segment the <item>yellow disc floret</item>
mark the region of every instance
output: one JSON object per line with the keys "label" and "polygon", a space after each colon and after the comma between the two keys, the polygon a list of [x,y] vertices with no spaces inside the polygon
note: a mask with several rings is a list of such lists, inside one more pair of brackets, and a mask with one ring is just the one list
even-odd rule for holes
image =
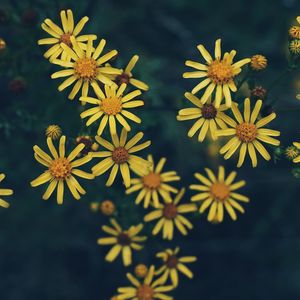
{"label": "yellow disc floret", "polygon": [[91,58],[83,57],[85,58],[79,58],[76,62],[74,67],[75,73],[78,77],[82,79],[89,80],[95,79],[98,73],[97,70],[97,63],[95,59]]}
{"label": "yellow disc floret", "polygon": [[257,135],[257,128],[254,124],[243,122],[245,123],[238,124],[236,128],[236,135],[242,142],[249,143],[255,140]]}
{"label": "yellow disc floret", "polygon": [[210,189],[210,191],[213,197],[218,200],[221,201],[225,201],[228,197],[230,193],[230,191],[227,185],[223,183],[219,182],[214,182],[216,183],[213,183]]}
{"label": "yellow disc floret", "polygon": [[72,169],[71,165],[68,159],[64,157],[60,157],[52,161],[51,165],[49,166],[49,170],[52,176],[60,180],[66,179],[71,173]]}
{"label": "yellow disc floret", "polygon": [[144,186],[150,189],[156,189],[160,186],[161,182],[161,177],[160,175],[153,172],[150,172],[149,174],[143,177],[143,182]]}
{"label": "yellow disc floret", "polygon": [[112,98],[107,98],[103,99],[101,104],[101,108],[105,114],[110,115],[116,115],[121,112],[122,108],[122,103],[120,98],[116,97],[110,97]]}
{"label": "yellow disc floret", "polygon": [[226,61],[224,60],[218,60],[218,59],[214,61],[208,66],[207,76],[216,84],[225,84],[230,82],[234,78],[234,74],[232,65]]}

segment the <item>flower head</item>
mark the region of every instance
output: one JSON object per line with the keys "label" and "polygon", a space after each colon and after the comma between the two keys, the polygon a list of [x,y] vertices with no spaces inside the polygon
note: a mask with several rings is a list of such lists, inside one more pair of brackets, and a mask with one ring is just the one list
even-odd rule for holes
{"label": "flower head", "polygon": [[187,60],[185,65],[198,70],[193,72],[187,72],[183,74],[183,78],[206,78],[195,86],[191,94],[195,94],[202,89],[207,88],[201,98],[201,103],[205,104],[216,89],[215,98],[217,109],[225,96],[226,107],[230,107],[232,102],[231,97],[231,92],[236,92],[237,90],[234,80],[237,75],[242,71],[241,67],[250,62],[250,58],[243,59],[233,64],[233,60],[236,54],[236,50],[233,50],[229,53],[225,52],[222,59],[221,46],[221,39],[217,39],[215,45],[215,59],[211,56],[202,44],[198,45],[197,47],[206,62],[205,64]]}
{"label": "flower head", "polygon": [[[294,164],[295,163],[299,163],[300,161],[300,155],[299,155],[297,156],[293,159]],[[299,150],[300,150],[300,143],[298,142],[294,142],[293,145],[294,146]]]}
{"label": "flower head", "polygon": [[179,273],[181,273],[188,277],[189,279],[193,279],[193,274],[189,268],[184,264],[189,263],[193,263],[198,259],[194,256],[190,256],[180,257],[179,256],[180,247],[176,247],[174,250],[170,249],[166,249],[165,251],[157,253],[157,257],[161,259],[163,263],[162,267],[157,270],[156,273],[157,275],[161,275],[161,279],[163,284],[170,278],[173,286],[176,287],[178,286],[179,277]]}
{"label": "flower head", "polygon": [[118,288],[119,297],[118,295],[117,298],[118,299],[145,300],[156,300],[160,299],[167,300],[171,300],[174,298],[165,294],[165,293],[170,291],[175,288],[172,286],[166,286],[162,284],[160,279],[154,280],[155,270],[154,266],[151,266],[147,275],[142,282],[141,282],[131,274],[127,272],[127,277],[133,286],[129,287],[122,287]]}
{"label": "flower head", "polygon": [[115,219],[110,219],[110,220],[112,226],[103,225],[102,228],[103,231],[112,236],[110,237],[99,238],[97,242],[100,245],[113,245],[111,249],[108,253],[105,258],[106,261],[111,262],[115,260],[120,253],[122,253],[123,262],[126,267],[132,264],[132,250],[142,250],[143,247],[139,243],[146,241],[147,237],[145,236],[137,236],[143,230],[143,223],[136,226],[132,226],[127,230],[123,230]]}
{"label": "flower head", "polygon": [[106,200],[102,202],[101,202],[100,206],[100,210],[102,213],[103,214],[107,216],[111,216],[116,211],[116,207],[114,203],[110,200]]}
{"label": "flower head", "polygon": [[174,232],[174,227],[178,229],[183,235],[188,235],[188,228],[190,231],[193,227],[192,223],[186,218],[182,214],[194,212],[198,208],[193,204],[183,204],[179,205],[179,203],[183,197],[185,192],[183,187],[180,192],[176,195],[175,199],[171,202],[167,202],[162,204],[159,204],[158,208],[147,214],[144,218],[144,222],[150,222],[154,220],[159,219],[154,228],[152,232],[153,235],[157,235],[162,230],[163,239],[173,240]]}
{"label": "flower head", "polygon": [[196,121],[190,129],[188,133],[188,137],[193,137],[199,130],[198,141],[202,143],[209,131],[211,139],[216,140],[217,138],[215,134],[216,130],[220,128],[223,129],[227,128],[226,124],[229,119],[224,112],[227,108],[226,105],[219,105],[215,102],[211,102],[210,98],[205,104],[202,104],[201,100],[194,95],[190,93],[185,93],[185,97],[192,103],[197,107],[187,108],[179,110],[177,117],[177,121],[184,121],[188,120],[197,119]]}
{"label": "flower head", "polygon": [[[1,187],[0,192],[0,206],[4,208],[8,208],[9,207],[9,203],[3,199],[2,200],[2,196],[9,196],[13,195],[13,190],[11,189],[5,189],[7,188],[3,189]],[[4,180],[6,176],[4,175],[6,174],[1,173],[0,176],[0,183]]]}
{"label": "flower head", "polygon": [[143,264],[139,264],[135,267],[134,271],[136,276],[140,278],[145,278],[147,276],[148,272],[149,271],[147,266]]}
{"label": "flower head", "polygon": [[251,91],[251,96],[257,99],[264,99],[267,93],[267,91],[264,87],[260,86],[255,86]]}
{"label": "flower head", "polygon": [[288,160],[292,160],[296,158],[300,153],[297,147],[293,145],[288,147],[287,147],[284,152],[286,157]]}
{"label": "flower head", "polygon": [[149,88],[149,86],[143,82],[137,79],[133,78],[133,74],[132,71],[136,64],[139,59],[139,57],[138,55],[134,55],[131,59],[128,64],[122,72],[121,74],[116,76],[115,79],[116,83],[119,85],[120,85],[124,83],[126,84],[130,84],[135,87],[141,90],[147,91]]}
{"label": "flower head", "polygon": [[292,26],[291,28],[290,26],[289,32],[289,36],[293,39],[300,39],[300,26]]}
{"label": "flower head", "polygon": [[294,39],[296,40],[292,40],[289,44],[289,49],[292,54],[299,55],[300,53],[300,39]]}
{"label": "flower head", "polygon": [[0,38],[0,52],[4,51],[6,48],[6,43],[4,39],[2,38]]}
{"label": "flower head", "polygon": [[126,190],[126,194],[130,194],[134,192],[139,191],[139,193],[136,199],[136,204],[140,204],[144,200],[144,208],[148,208],[151,203],[154,207],[158,207],[160,202],[159,197],[160,195],[165,202],[171,202],[170,193],[176,193],[179,191],[177,189],[169,185],[169,182],[177,181],[181,179],[180,178],[175,171],[161,172],[166,162],[166,158],[161,158],[155,167],[152,155],[148,155],[148,159],[150,166],[146,173],[142,172],[141,173],[138,169],[134,171],[141,177],[139,178],[130,179],[132,186]]}
{"label": "flower head", "polygon": [[233,221],[237,219],[235,209],[244,214],[244,208],[237,202],[249,202],[249,198],[236,192],[240,188],[246,184],[245,181],[240,181],[233,183],[237,174],[236,172],[232,172],[225,178],[225,168],[220,165],[218,175],[217,177],[210,169],[206,168],[207,177],[206,177],[199,173],[195,173],[195,178],[200,181],[200,184],[194,184],[190,186],[190,189],[197,191],[198,193],[194,195],[191,199],[193,201],[202,201],[198,212],[203,213],[210,207],[207,220],[211,222],[214,221],[222,222],[224,217],[224,206]]}
{"label": "flower head", "polygon": [[84,144],[79,145],[66,157],[65,148],[66,136],[61,136],[59,143],[59,151],[56,150],[50,137],[47,138],[47,144],[52,156],[50,156],[39,147],[37,145],[33,147],[35,159],[42,165],[48,169],[44,173],[31,182],[31,186],[34,187],[50,182],[46,191],[43,196],[43,200],[48,200],[56,188],[57,190],[57,203],[62,205],[64,198],[64,187],[66,183],[73,197],[77,200],[81,198],[80,194],[84,195],[86,192],[79,183],[75,177],[76,176],[87,179],[94,179],[94,175],[78,169],[78,167],[83,165],[90,161],[92,157],[88,155],[80,159],[75,159],[80,152],[84,148]]}
{"label": "flower head", "polygon": [[92,136],[86,135],[82,136],[78,136],[76,139],[76,143],[77,145],[81,144],[81,143],[85,145],[85,146],[82,151],[77,155],[79,156],[84,156],[90,153],[90,152],[94,152],[98,150],[99,146],[94,140]]}
{"label": "flower head", "polygon": [[275,146],[279,146],[280,142],[279,140],[272,138],[280,136],[280,132],[279,131],[263,128],[267,124],[276,118],[276,114],[272,113],[266,117],[259,120],[257,120],[262,104],[261,100],[256,101],[253,111],[251,114],[250,99],[246,98],[244,102],[244,115],[241,114],[236,103],[233,104],[231,108],[236,120],[230,119],[235,123],[231,128],[219,130],[215,133],[219,136],[233,136],[220,150],[220,154],[224,154],[224,158],[228,159],[240,148],[237,167],[241,167],[245,159],[245,156],[248,151],[254,168],[257,166],[257,162],[256,149],[266,161],[271,159],[271,157],[261,142],[267,143]]}
{"label": "flower head", "polygon": [[136,123],[141,123],[141,119],[129,111],[128,109],[139,107],[144,105],[144,101],[135,99],[135,97],[141,95],[141,90],[136,90],[131,92],[127,94],[124,94],[127,85],[125,83],[118,87],[116,85],[110,86],[105,85],[105,94],[101,89],[97,89],[97,95],[98,99],[91,97],[81,97],[80,100],[88,103],[94,105],[94,107],[87,110],[80,114],[81,118],[90,117],[86,123],[87,127],[101,118],[101,123],[100,121],[97,133],[100,136],[107,125],[109,125],[112,134],[116,134],[116,123],[118,122],[128,131],[132,130],[130,126],[126,120],[126,118]]}
{"label": "flower head", "polygon": [[69,77],[59,85],[58,90],[61,91],[73,84],[74,85],[68,97],[73,100],[79,91],[82,90],[82,96],[87,97],[90,86],[91,86],[96,94],[101,94],[100,88],[98,82],[109,85],[114,85],[113,81],[106,75],[112,74],[116,75],[122,73],[119,69],[103,66],[108,61],[118,54],[117,50],[113,50],[101,56],[106,43],[105,39],[102,39],[94,50],[92,42],[90,38],[87,43],[86,49],[82,49],[74,37],[71,37],[72,48],[62,43],[61,46],[71,58],[71,61],[55,59],[51,62],[66,68],[51,75],[52,79],[63,77]]}
{"label": "flower head", "polygon": [[45,131],[46,136],[52,138],[54,140],[56,140],[60,138],[62,134],[62,130],[61,130],[60,126],[56,125],[49,125],[46,129],[46,133]]}
{"label": "flower head", "polygon": [[95,176],[99,176],[105,173],[111,168],[110,175],[106,183],[107,187],[112,185],[119,170],[120,170],[125,186],[128,188],[130,185],[131,178],[130,173],[130,169],[134,170],[138,170],[139,172],[146,173],[149,166],[149,162],[133,154],[148,147],[152,143],[148,141],[138,145],[136,144],[142,139],[144,134],[141,132],[137,133],[134,137],[127,142],[127,132],[123,127],[120,137],[117,135],[111,135],[112,143],[98,136],[94,139],[102,146],[108,150],[104,151],[101,151],[93,153],[93,157],[97,158],[104,158],[101,162],[95,165],[92,170]]}
{"label": "flower head", "polygon": [[86,23],[88,22],[89,18],[86,16],[81,19],[75,27],[74,20],[72,10],[68,9],[67,11],[63,10],[60,13],[62,27],[60,27],[53,22],[53,21],[49,19],[45,19],[41,26],[44,31],[48,33],[52,37],[48,38],[40,39],[38,42],[39,45],[50,45],[51,47],[44,53],[44,57],[51,61],[59,57],[63,60],[70,60],[71,56],[66,52],[62,45],[66,45],[72,47],[71,37],[77,41],[80,48],[86,49],[86,45],[85,42],[89,39],[94,40],[98,37],[95,35],[79,35]]}
{"label": "flower head", "polygon": [[258,71],[265,69],[267,66],[267,58],[265,56],[257,54],[251,57],[251,63],[250,65],[253,70]]}

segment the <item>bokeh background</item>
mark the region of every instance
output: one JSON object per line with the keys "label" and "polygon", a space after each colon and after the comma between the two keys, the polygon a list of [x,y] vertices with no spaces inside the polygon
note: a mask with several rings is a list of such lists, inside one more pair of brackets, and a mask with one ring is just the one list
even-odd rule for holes
{"label": "bokeh background", "polygon": [[[216,169],[219,164],[225,165],[228,170],[235,169],[235,159],[226,162],[215,153],[217,145],[201,144],[185,135],[191,123],[175,121],[177,109],[185,106],[182,94],[193,87],[194,80],[182,80],[185,59],[199,59],[196,45],[202,42],[212,51],[215,38],[222,37],[225,50],[237,49],[239,58],[248,57],[257,53],[264,54],[269,60],[269,68],[257,75],[257,83],[267,87],[287,66],[287,30],[300,12],[300,2],[296,0],[258,0],[246,1],[184,0],[140,1],[126,0],[78,0],[74,1],[0,0],[0,37],[6,41],[7,47],[0,55],[0,171],[7,174],[6,187],[14,187],[15,195],[9,199],[12,207],[0,210],[0,298],[4,300],[37,299],[49,300],[110,299],[118,286],[127,284],[125,276],[126,270],[119,260],[113,264],[105,263],[104,258],[107,248],[96,245],[97,238],[102,235],[100,227],[109,220],[99,213],[91,213],[89,206],[92,201],[114,200],[118,208],[118,219],[125,226],[142,221],[144,210],[133,205],[134,195],[126,198],[120,180],[110,189],[105,188],[105,176],[85,184],[89,193],[79,202],[67,196],[63,206],[59,207],[53,197],[47,202],[40,199],[44,188],[31,189],[29,182],[44,170],[33,160],[33,144],[45,145],[44,130],[50,124],[59,124],[68,137],[70,147],[77,135],[87,133],[79,117],[80,104],[67,100],[67,92],[58,93],[57,88],[60,81],[50,80],[50,74],[59,68],[49,64],[42,56],[44,49],[37,47],[37,39],[47,36],[39,27],[46,16],[57,22],[60,9],[71,8],[77,20],[86,14],[90,20],[84,31],[107,39],[109,49],[119,49],[119,56],[113,64],[123,67],[134,53],[141,56],[136,71],[139,78],[148,83],[152,89],[144,95],[146,106],[138,111],[144,122],[139,127],[152,142],[151,150],[156,160],[163,155],[168,158],[167,169],[177,170],[183,180],[176,186],[187,186],[194,181],[193,173],[207,167]],[[143,251],[135,254],[135,263],[155,263],[154,254],[165,247],[181,246],[182,254],[198,256],[198,262],[191,267],[196,277],[191,282],[183,278],[173,296],[178,300],[193,299],[300,299],[300,229],[299,206],[300,181],[291,174],[292,164],[283,158],[269,163],[260,160],[259,168],[253,169],[247,164],[239,170],[239,178],[248,181],[243,192],[251,197],[251,202],[245,205],[246,213],[234,223],[227,217],[222,225],[209,224],[204,217],[194,216],[193,221],[195,228],[185,239],[178,235],[170,244],[150,238]],[[300,92],[300,73],[295,70],[275,86],[270,94],[269,103],[274,102],[278,117],[272,126],[282,131],[282,145],[287,146],[294,140],[300,139],[300,103],[294,96]],[[246,84],[238,97],[248,95],[249,91]],[[146,232],[151,233],[151,226],[146,225]],[[191,197],[188,191],[186,201]]]}

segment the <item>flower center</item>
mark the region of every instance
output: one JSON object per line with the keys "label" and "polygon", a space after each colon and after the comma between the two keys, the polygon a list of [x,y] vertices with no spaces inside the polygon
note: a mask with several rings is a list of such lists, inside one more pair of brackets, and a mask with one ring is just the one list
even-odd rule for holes
{"label": "flower center", "polygon": [[68,177],[71,173],[72,169],[71,165],[67,158],[58,158],[54,160],[53,159],[52,163],[49,168],[51,175],[57,179],[64,179]]}
{"label": "flower center", "polygon": [[150,174],[144,176],[143,179],[143,183],[145,187],[151,189],[155,189],[159,187],[161,182],[161,179],[160,175],[153,172],[148,173]]}
{"label": "flower center", "polygon": [[78,77],[86,80],[90,80],[94,79],[97,75],[98,74],[97,69],[97,62],[92,58],[79,58],[76,62],[74,67],[75,71],[75,73]]}
{"label": "flower center", "polygon": [[204,104],[202,108],[201,109],[203,118],[208,119],[213,119],[215,118],[217,114],[217,110],[214,106],[213,104]]}
{"label": "flower center", "polygon": [[152,289],[149,285],[143,284],[145,285],[142,285],[137,288],[137,292],[136,295],[138,300],[153,300],[154,292],[153,287]]}
{"label": "flower center", "polygon": [[167,219],[174,219],[177,215],[177,208],[173,203],[169,203],[165,205],[163,211],[163,216]]}
{"label": "flower center", "polygon": [[123,147],[116,147],[112,153],[112,158],[115,163],[120,164],[127,162],[129,158],[129,154],[127,150]]}
{"label": "flower center", "polygon": [[214,60],[208,67],[208,77],[216,84],[225,84],[229,82],[233,79],[234,75],[232,65],[227,62],[223,60]]}
{"label": "flower center", "polygon": [[70,47],[72,47],[71,38],[70,40],[71,34],[69,33],[65,33],[61,35],[60,38],[60,42],[65,44]]}
{"label": "flower center", "polygon": [[123,83],[128,84],[129,82],[130,76],[124,72],[122,74],[117,76],[116,79],[116,83],[117,81],[118,85],[121,85]]}
{"label": "flower center", "polygon": [[249,123],[243,122],[245,123],[238,124],[236,128],[236,136],[243,142],[247,143],[251,142],[255,140],[257,135],[257,129],[255,125],[251,123]]}
{"label": "flower center", "polygon": [[213,183],[210,189],[210,191],[213,197],[218,200],[221,201],[223,201],[227,199],[230,193],[230,191],[227,185],[223,183],[218,182],[214,182],[216,183]]}
{"label": "flower center", "polygon": [[169,269],[176,268],[178,263],[178,258],[174,255],[169,255],[166,262],[166,265]]}
{"label": "flower center", "polygon": [[118,244],[123,245],[121,246],[126,246],[130,245],[131,241],[131,239],[128,234],[123,232],[124,233],[120,233],[117,238],[118,242]]}
{"label": "flower center", "polygon": [[119,97],[112,97],[110,98],[106,98],[102,100],[101,105],[100,105],[105,114],[110,115],[115,115],[121,112],[122,108],[122,103]]}

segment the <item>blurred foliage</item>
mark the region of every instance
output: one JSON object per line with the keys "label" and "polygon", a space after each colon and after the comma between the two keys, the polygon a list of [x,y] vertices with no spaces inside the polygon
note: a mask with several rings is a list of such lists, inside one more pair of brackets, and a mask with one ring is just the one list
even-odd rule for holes
{"label": "blurred foliage", "polygon": [[[150,85],[150,91],[144,95],[146,105],[141,115],[143,122],[140,128],[153,143],[151,150],[156,160],[163,155],[168,158],[167,167],[178,171],[182,178],[181,184],[186,186],[193,181],[193,173],[207,166],[214,167],[223,164],[229,169],[235,169],[235,160],[226,162],[218,156],[215,147],[207,143],[200,144],[186,136],[188,124],[176,122],[177,109],[184,106],[183,93],[191,88],[191,81],[182,79],[185,58],[198,59],[196,45],[201,42],[211,49],[216,38],[222,37],[224,50],[237,49],[239,58],[259,53],[265,55],[270,63],[267,70],[260,73],[255,80],[262,86],[267,87],[286,68],[287,62],[288,29],[300,12],[299,0],[234,0],[230,1],[194,0],[135,1],[107,0],[48,1],[44,0],[0,0],[0,36],[6,43],[6,49],[0,50],[0,136],[0,171],[7,174],[7,186],[15,188],[15,195],[10,199],[11,209],[1,211],[0,248],[1,300],[37,299],[52,300],[107,299],[114,294],[116,287],[126,284],[125,271],[119,260],[113,264],[104,263],[105,248],[96,245],[96,240],[102,233],[99,227],[108,220],[99,213],[92,213],[89,208],[90,202],[111,199],[116,203],[118,220],[125,226],[140,222],[144,213],[143,209],[134,205],[134,195],[126,198],[120,180],[110,189],[104,188],[105,176],[98,178],[91,184],[87,184],[88,193],[79,203],[68,197],[62,207],[57,206],[54,199],[45,202],[41,199],[42,189],[32,190],[28,183],[42,171],[33,159],[32,148],[34,144],[45,145],[44,131],[49,124],[60,124],[71,145],[79,134],[87,134],[79,116],[80,104],[67,100],[67,92],[58,93],[57,89],[58,81],[50,80],[50,74],[58,69],[43,58],[43,50],[37,46],[37,40],[45,36],[39,25],[46,16],[57,21],[60,9],[71,8],[77,20],[86,14],[91,18],[84,31],[107,39],[109,49],[118,49],[120,54],[115,64],[122,68],[135,53],[141,56],[137,66],[139,77]],[[299,203],[299,179],[294,178],[290,172],[292,165],[275,149],[276,164],[261,161],[258,168],[243,167],[237,174],[248,182],[244,192],[253,200],[246,207],[246,214],[233,223],[228,219],[221,225],[211,225],[203,217],[194,219],[195,228],[187,238],[176,237],[171,246],[181,245],[183,254],[198,256],[198,263],[192,267],[196,278],[191,281],[183,279],[174,294],[175,299],[188,299],[204,297],[208,299],[299,299],[300,247],[298,234],[300,227],[298,215]],[[282,131],[282,146],[287,147],[295,140],[300,140],[299,115],[300,102],[294,98],[300,90],[300,73],[293,69],[283,80],[276,84],[267,99],[278,114],[274,127]],[[155,252],[169,245],[157,238],[149,240],[144,251],[135,254],[135,263],[152,263]],[[244,84],[243,93],[248,96],[251,92]],[[295,168],[293,172],[299,177],[299,170]]]}

